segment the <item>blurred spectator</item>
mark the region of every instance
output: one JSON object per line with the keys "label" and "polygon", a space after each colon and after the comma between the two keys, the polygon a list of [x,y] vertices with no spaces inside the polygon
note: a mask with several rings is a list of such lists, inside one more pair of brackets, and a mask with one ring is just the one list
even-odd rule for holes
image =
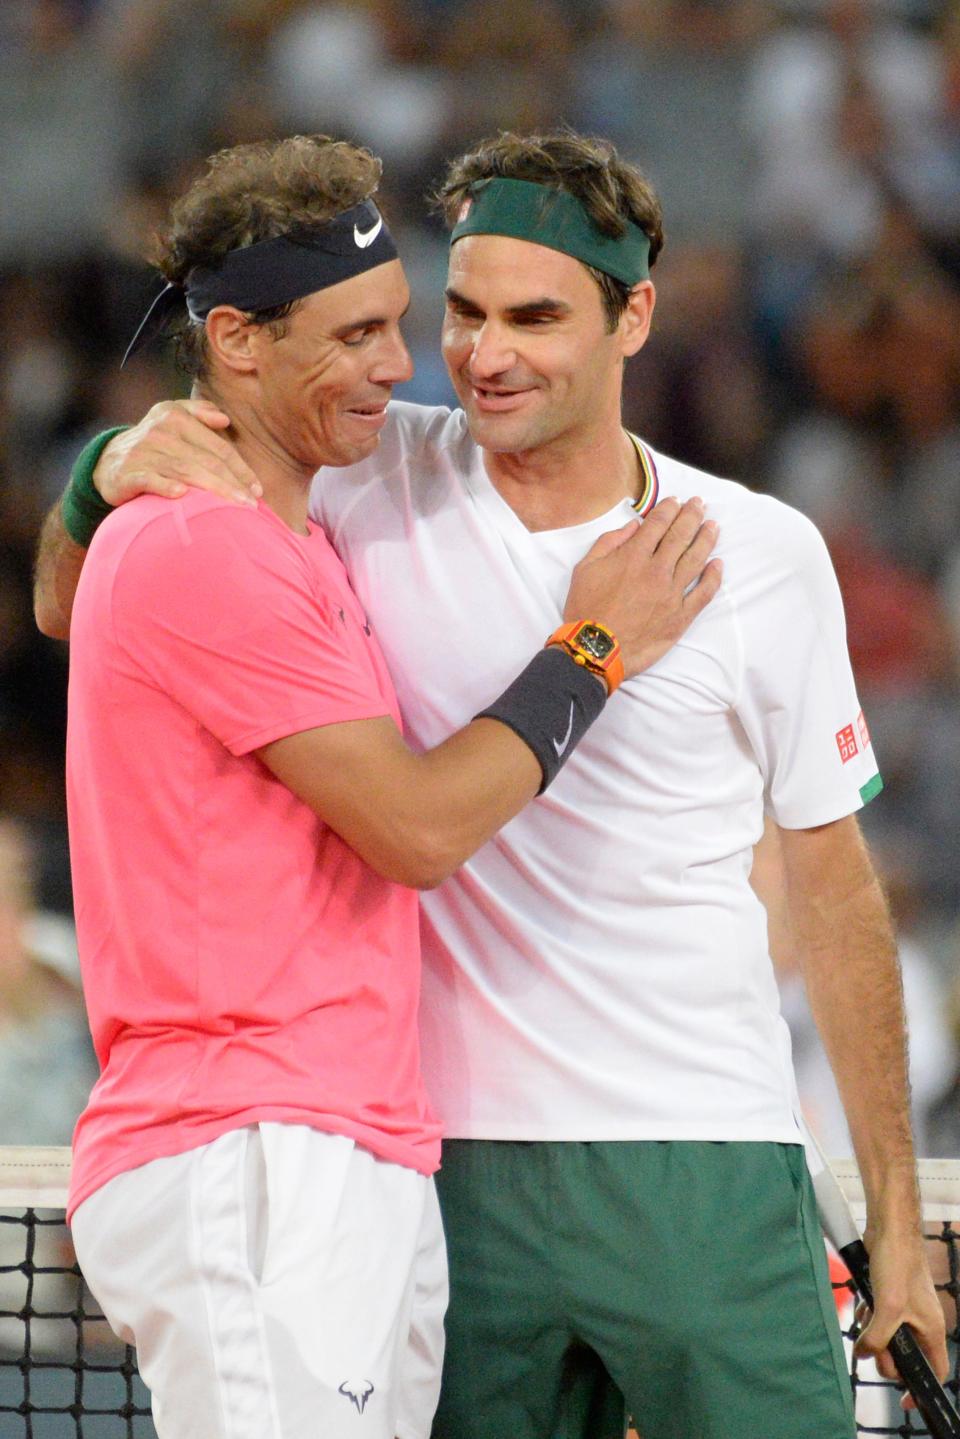
{"label": "blurred spectator", "polygon": [[739,252],[728,244],[669,246],[655,273],[661,307],[655,314],[651,340],[625,370],[624,420],[662,450],[706,470],[754,485],[759,484],[768,424],[765,402],[765,381],[753,346],[743,295],[742,261]]}
{"label": "blurred spectator", "polygon": [[929,1112],[926,1153],[931,1157],[960,1158],[960,967],[957,968],[948,997],[947,1016],[954,1042],[953,1063],[946,1076],[940,1074],[941,1085]]}
{"label": "blurred spectator", "polygon": [[29,552],[5,544],[0,534],[0,805],[33,820],[52,817],[64,823],[63,774],[65,736],[66,666],[63,647],[40,636],[33,625]]}
{"label": "blurred spectator", "polygon": [[766,25],[768,7],[745,0],[712,3],[708,0],[609,0],[594,39],[579,52],[573,75],[572,122],[580,128],[609,136],[648,173],[663,201],[668,235],[726,246],[742,241],[749,216],[744,201],[749,153],[742,117],[750,62],[757,36]]}
{"label": "blurred spectator", "polygon": [[105,218],[122,183],[121,152],[122,115],[112,60],[99,34],[92,12],[69,0],[32,0],[18,5],[0,51],[0,148],[4,202],[0,210],[0,265],[60,260],[96,246],[102,236]]}
{"label": "blurred spectator", "polygon": [[770,237],[797,235],[807,245],[821,247],[835,258],[852,259],[875,241],[887,194],[903,194],[953,224],[960,218],[960,194],[948,168],[934,160],[942,151],[947,98],[945,58],[932,37],[904,25],[880,0],[826,0],[817,24],[791,24],[776,30],[756,52],[747,91],[746,118],[760,167],[752,204],[759,229]]}
{"label": "blurred spectator", "polygon": [[0,814],[0,1144],[69,1144],[77,1115],[84,1106],[97,1073],[79,988],[79,973],[72,925],[36,910],[34,857],[24,828]]}

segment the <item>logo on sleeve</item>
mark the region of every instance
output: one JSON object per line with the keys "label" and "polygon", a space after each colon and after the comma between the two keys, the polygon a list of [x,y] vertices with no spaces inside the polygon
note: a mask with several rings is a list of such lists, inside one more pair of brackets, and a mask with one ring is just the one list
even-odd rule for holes
{"label": "logo on sleeve", "polygon": [[849,724],[837,732],[835,736],[840,755],[841,761],[845,764],[856,756],[858,752],[858,746],[853,724]]}
{"label": "logo on sleeve", "polygon": [[870,734],[864,714],[861,708],[857,718],[857,723],[861,746],[864,751],[870,746],[871,742]]}

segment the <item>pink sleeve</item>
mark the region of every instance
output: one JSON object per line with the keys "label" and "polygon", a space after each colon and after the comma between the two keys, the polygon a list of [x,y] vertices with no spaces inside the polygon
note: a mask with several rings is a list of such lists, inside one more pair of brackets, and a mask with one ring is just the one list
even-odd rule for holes
{"label": "pink sleeve", "polygon": [[[335,617],[342,612],[337,596],[336,560],[330,552],[333,594],[326,596],[318,590],[316,572],[294,535],[287,535],[259,512],[224,506],[189,514],[179,508],[143,527],[126,549],[114,577],[111,612],[117,641],[138,676],[174,699],[236,756],[286,736],[322,725],[389,714],[391,708],[357,636]],[[327,546],[318,531],[307,543]]]}

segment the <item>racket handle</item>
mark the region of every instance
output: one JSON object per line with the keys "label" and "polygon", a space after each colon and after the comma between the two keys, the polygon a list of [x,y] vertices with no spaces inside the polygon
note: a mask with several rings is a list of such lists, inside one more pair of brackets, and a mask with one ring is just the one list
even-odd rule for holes
{"label": "racket handle", "polygon": [[[887,1345],[902,1379],[915,1401],[933,1439],[960,1439],[960,1418],[937,1378],[911,1328],[904,1323],[895,1332]],[[868,1254],[862,1240],[858,1239],[840,1248],[839,1253],[850,1271],[859,1294],[872,1309],[874,1303],[870,1276]]]}

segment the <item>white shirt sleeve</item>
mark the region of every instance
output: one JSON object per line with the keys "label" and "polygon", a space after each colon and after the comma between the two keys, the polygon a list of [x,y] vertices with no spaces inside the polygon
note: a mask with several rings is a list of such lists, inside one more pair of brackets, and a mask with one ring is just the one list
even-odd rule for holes
{"label": "white shirt sleeve", "polygon": [[818,531],[803,515],[765,496],[756,509],[764,528],[753,536],[752,548],[761,560],[735,598],[742,651],[742,682],[735,708],[763,774],[766,810],[784,828],[805,828],[829,822],[858,810],[882,788],[867,725],[858,699],[846,646],[846,629],[841,596],[827,549]]}

